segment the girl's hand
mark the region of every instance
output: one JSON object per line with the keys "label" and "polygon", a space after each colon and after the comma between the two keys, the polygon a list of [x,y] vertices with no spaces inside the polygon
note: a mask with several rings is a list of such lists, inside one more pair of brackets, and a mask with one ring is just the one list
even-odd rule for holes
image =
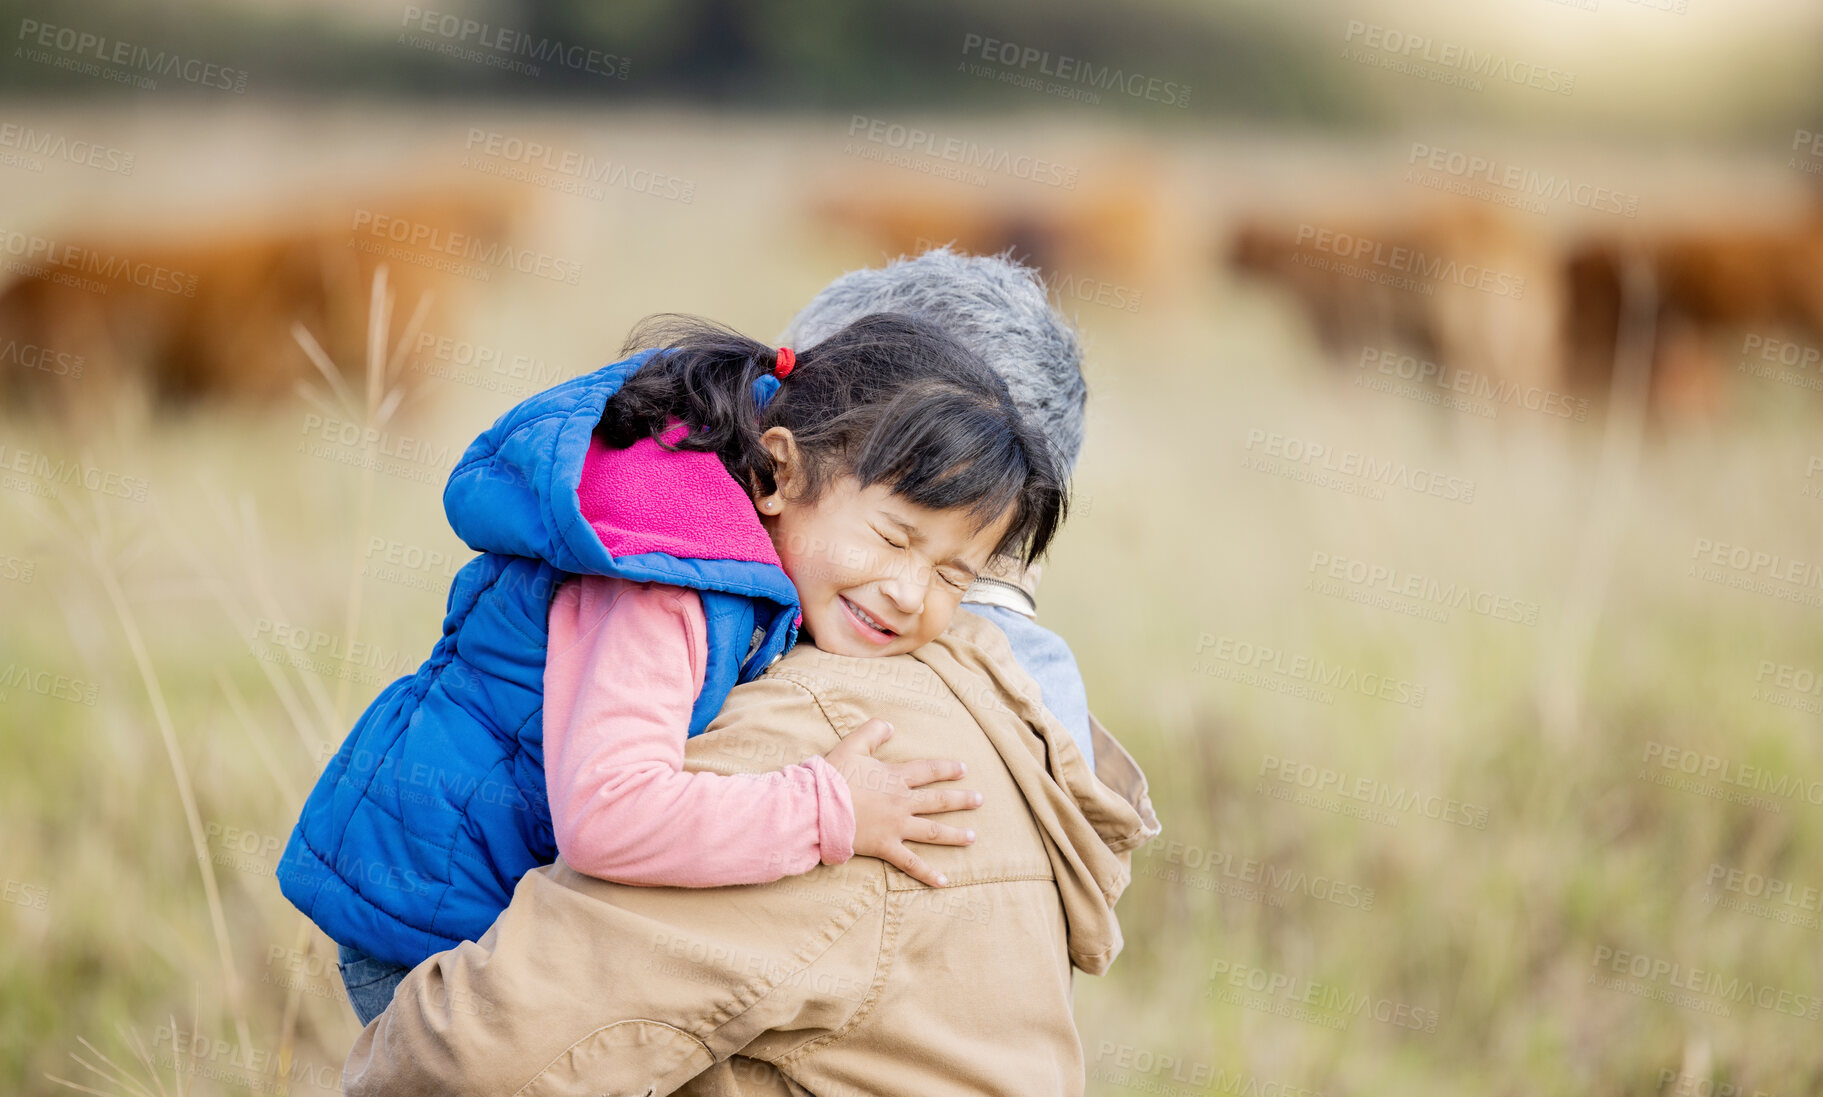
{"label": "girl's hand", "polygon": [[905,841],[957,846],[973,843],[976,832],[923,819],[923,815],[975,809],[984,801],[981,793],[965,790],[918,790],[918,786],[963,777],[967,769],[960,761],[927,759],[897,764],[882,763],[872,753],[893,735],[890,723],[872,718],[824,756],[848,783],[854,810],[856,830],[853,846],[856,854],[879,857],[929,886],[946,887],[947,880],[906,847]]}

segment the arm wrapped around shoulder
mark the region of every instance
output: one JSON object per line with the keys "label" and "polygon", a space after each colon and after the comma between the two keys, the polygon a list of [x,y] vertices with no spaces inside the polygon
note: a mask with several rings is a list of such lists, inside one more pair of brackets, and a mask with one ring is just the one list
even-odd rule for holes
{"label": "arm wrapped around shoulder", "polygon": [[545,672],[546,776],[557,848],[567,865],[596,878],[641,886],[706,887],[761,883],[843,861],[852,854],[854,823],[851,799],[842,778],[818,757],[785,753],[772,744],[759,755],[772,764],[741,773],[686,772],[685,753],[690,712],[704,680],[705,624],[699,595],[685,588],[588,575],[567,584],[550,610],[551,642]]}

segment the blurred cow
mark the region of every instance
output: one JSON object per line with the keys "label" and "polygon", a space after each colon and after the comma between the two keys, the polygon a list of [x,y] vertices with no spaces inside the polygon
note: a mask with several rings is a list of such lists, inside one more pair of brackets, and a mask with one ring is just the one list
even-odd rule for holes
{"label": "blurred cow", "polygon": [[1574,305],[1565,334],[1566,369],[1571,382],[1593,387],[1605,384],[1610,371],[1625,263],[1643,261],[1650,276],[1655,332],[1652,388],[1654,403],[1670,413],[1705,414],[1725,402],[1727,377],[1741,360],[1746,346],[1791,338],[1805,342],[1811,351],[1823,346],[1823,208],[1817,208],[1786,226],[1670,232],[1644,239],[1590,238],[1576,244],[1565,260],[1565,292]]}
{"label": "blurred cow", "polygon": [[[1447,206],[1381,220],[1359,217],[1338,224],[1309,220],[1244,220],[1232,235],[1226,258],[1235,269],[1274,283],[1296,299],[1324,345],[1340,362],[1357,363],[1364,348],[1393,348],[1513,384],[1600,398],[1609,389],[1622,313],[1651,318],[1651,405],[1664,416],[1705,417],[1720,411],[1744,334],[1789,333],[1823,347],[1823,210],[1784,226],[1680,231],[1637,229],[1630,233],[1578,231],[1563,241],[1542,230],[1528,230],[1497,210]],[[1438,261],[1495,273],[1473,281],[1428,275]]]}
{"label": "blurred cow", "polygon": [[291,334],[294,322],[305,325],[344,374],[361,375],[366,365],[371,283],[376,266],[386,261],[395,303],[394,335],[426,292],[432,293],[439,312],[459,317],[459,302],[479,284],[472,272],[451,274],[450,247],[467,239],[501,243],[512,239],[516,206],[511,194],[492,187],[436,192],[351,195],[272,215],[256,224],[194,222],[161,230],[151,223],[132,231],[98,231],[79,225],[53,226],[9,241],[0,286],[0,358],[10,353],[23,368],[0,368],[0,398],[9,404],[50,403],[75,408],[120,388],[140,388],[163,404],[207,399],[262,400],[290,392],[299,378],[317,376]]}
{"label": "blurred cow", "polygon": [[1365,351],[1396,350],[1523,385],[1549,386],[1561,372],[1556,343],[1562,303],[1556,290],[1560,264],[1549,243],[1489,210],[1452,205],[1427,212],[1377,220],[1363,216],[1242,223],[1231,239],[1227,259],[1234,268],[1284,288],[1300,304],[1325,347],[1339,360],[1354,365]]}

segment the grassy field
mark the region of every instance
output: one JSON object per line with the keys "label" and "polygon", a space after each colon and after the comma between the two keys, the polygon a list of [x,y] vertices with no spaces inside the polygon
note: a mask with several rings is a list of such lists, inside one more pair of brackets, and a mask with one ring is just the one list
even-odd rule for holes
{"label": "grassy field", "polygon": [[[1135,883],[1121,904],[1128,949],[1107,977],[1079,981],[1078,1006],[1094,1094],[1604,1094],[1818,1093],[1823,927],[1823,758],[1813,673],[1823,669],[1823,611],[1778,581],[1743,590],[1713,545],[1823,560],[1817,395],[1746,379],[1727,421],[1648,433],[1638,450],[1603,457],[1604,412],[1579,425],[1512,407],[1474,418],[1363,389],[1325,365],[1297,321],[1265,295],[1201,269],[1149,290],[1137,312],[1078,304],[1090,350],[1091,416],[1072,518],[1044,579],[1041,619],[1075,646],[1096,712],[1148,768],[1165,838],[1135,858]],[[442,519],[437,451],[452,455],[514,398],[459,378],[431,385],[385,428],[434,457],[359,467],[364,451],[322,441],[319,404],[151,416],[125,395],[78,430],[20,414],[0,422],[0,445],[85,469],[75,481],[11,472],[0,489],[0,720],[4,721],[0,1074],[9,1092],[146,1092],[334,1091],[354,1026],[325,939],[280,897],[271,872],[305,790],[352,718],[395,670],[429,651],[458,544]],[[580,288],[502,285],[467,318],[471,337],[577,372],[609,360],[633,320],[655,310],[700,312],[768,337],[833,274],[880,258],[810,222],[784,181],[806,142],[713,130],[668,135],[661,121],[638,130],[639,149],[704,182],[695,201],[558,205],[547,216],[594,265]],[[1407,463],[1472,484],[1471,500],[1390,487],[1379,499],[1289,478],[1269,459],[1274,434]],[[1427,596],[1405,597],[1349,578],[1373,567]],[[282,646],[302,635],[335,649],[297,666]],[[741,167],[754,185],[710,185]]]}

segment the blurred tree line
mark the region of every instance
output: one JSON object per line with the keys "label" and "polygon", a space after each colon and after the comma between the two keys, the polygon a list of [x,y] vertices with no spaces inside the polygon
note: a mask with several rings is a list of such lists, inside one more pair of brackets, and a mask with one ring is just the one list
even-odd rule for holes
{"label": "blurred tree line", "polygon": [[[1016,0],[990,4],[952,0],[876,0],[863,4],[818,0],[426,0],[348,5],[262,0],[227,2],[0,0],[11,45],[0,68],[0,94],[67,96],[135,94],[130,88],[26,57],[31,20],[245,71],[248,93],[322,96],[541,97],[611,102],[708,104],[724,110],[859,109],[871,107],[1045,110],[1058,102],[1049,95],[1022,93],[960,69],[965,60],[980,63],[979,42],[990,39],[1051,55],[1018,70],[1039,78],[1064,57],[1189,87],[1188,107],[1173,110],[1143,96],[1103,92],[1100,106],[1126,116],[1169,121],[1226,117],[1331,124],[1369,121],[1373,109],[1339,76],[1311,33],[1298,34],[1272,9],[1184,0],[1109,3],[1104,0]],[[436,41],[419,26],[427,14],[465,18],[534,43],[577,45],[628,60],[626,79],[607,79],[582,67],[546,63],[536,77],[402,44],[402,34]]]}

